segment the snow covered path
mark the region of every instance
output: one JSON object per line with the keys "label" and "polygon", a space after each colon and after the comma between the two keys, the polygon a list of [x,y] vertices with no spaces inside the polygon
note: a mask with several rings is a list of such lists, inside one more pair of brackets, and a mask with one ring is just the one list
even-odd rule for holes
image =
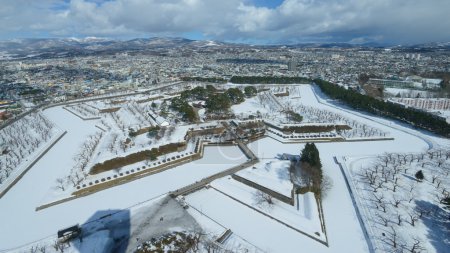
{"label": "snow covered path", "polygon": [[65,137],[56,145],[0,200],[0,251],[20,246],[54,234],[60,229],[78,223],[83,223],[96,212],[103,210],[124,209],[136,204],[156,197],[194,182],[208,176],[224,170],[246,161],[247,159],[236,146],[220,147],[206,147],[204,157],[200,160],[171,169],[167,171],[112,188],[81,198],[36,212],[35,209],[55,184],[56,178],[66,175],[72,163],[72,157],[77,151],[84,138],[97,130],[91,122],[83,121],[59,107],[48,109],[44,113],[62,129],[68,131]]}

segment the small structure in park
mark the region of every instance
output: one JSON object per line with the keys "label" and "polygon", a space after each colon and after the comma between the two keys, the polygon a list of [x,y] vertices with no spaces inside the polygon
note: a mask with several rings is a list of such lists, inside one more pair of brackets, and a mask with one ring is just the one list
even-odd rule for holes
{"label": "small structure in park", "polygon": [[159,126],[164,127],[168,126],[170,125],[165,118],[162,117],[158,115],[153,111],[150,110],[148,113],[149,115]]}
{"label": "small structure in park", "polygon": [[76,225],[62,229],[57,232],[58,240],[61,242],[65,242],[72,239],[76,238],[81,235],[81,228],[78,224]]}

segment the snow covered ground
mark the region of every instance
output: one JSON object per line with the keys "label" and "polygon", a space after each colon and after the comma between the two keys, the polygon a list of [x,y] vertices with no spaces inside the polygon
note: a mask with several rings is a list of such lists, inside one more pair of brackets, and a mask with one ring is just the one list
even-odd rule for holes
{"label": "snow covered ground", "polygon": [[[300,194],[295,200],[294,206],[282,202],[274,198],[274,204],[270,205],[259,203],[256,189],[248,186],[230,178],[232,177],[227,177],[215,181],[211,183],[212,188],[222,193],[239,200],[239,201],[264,213],[268,216],[279,221],[289,225],[309,235],[322,241],[326,241],[324,233],[322,233],[317,204],[313,193],[309,192],[305,194]],[[236,202],[234,206],[230,206],[228,210],[241,203]],[[188,204],[191,195],[187,197]]]}
{"label": "snow covered ground", "polygon": [[243,102],[240,104],[231,106],[231,110],[238,116],[243,116],[252,114],[254,115],[258,114],[258,112],[262,114],[266,114],[270,112],[268,107],[267,109],[265,105],[261,104],[257,97],[251,97],[253,98],[248,98]]}
{"label": "snow covered ground", "polygon": [[[98,130],[94,125],[71,114],[59,107],[54,107],[44,112],[58,127],[69,132],[0,200],[0,210],[8,215],[0,216],[0,235],[0,250],[11,248],[54,234],[59,229],[78,223],[83,223],[94,213],[99,210],[118,209],[124,209],[138,203],[161,195],[173,190],[177,189],[246,161],[247,159],[237,147],[233,146],[220,147],[216,146],[206,147],[204,157],[199,160],[144,178],[91,195],[58,205],[36,212],[35,208],[42,203],[43,198],[54,191],[55,180],[59,177],[67,175],[74,162],[72,158],[85,138]],[[11,216],[21,218],[11,220]]]}
{"label": "snow covered ground", "polygon": [[[340,131],[322,132],[322,136],[316,138],[344,138],[348,140],[364,140],[390,137],[389,132],[380,129],[369,124],[364,123],[354,118],[344,115],[337,110],[332,110],[328,107],[322,106],[318,103],[311,89],[310,85],[278,85],[270,88],[266,91],[261,92],[255,97],[248,99],[244,102],[231,108],[237,117],[245,118],[251,115],[260,117],[272,125],[282,128],[292,126],[335,126],[333,125],[347,126],[347,129],[340,129]],[[295,134],[291,136],[282,137],[288,141],[290,139],[307,139],[311,137],[307,134]],[[302,117],[301,123],[293,121],[287,112],[289,111],[297,113]],[[276,133],[276,129],[269,129]]]}
{"label": "snow covered ground", "polygon": [[264,161],[254,165],[253,167],[242,170],[236,173],[239,176],[256,183],[260,185],[275,191],[290,198],[293,185],[290,180],[290,176],[289,171],[290,161],[286,161],[273,159],[274,160],[264,160]]}
{"label": "snow covered ground", "polygon": [[[450,248],[450,223],[448,219],[449,213],[440,208],[440,202],[446,195],[450,186],[450,150],[437,150],[424,153],[402,153],[381,155],[377,157],[354,157],[343,161],[345,169],[352,181],[352,186],[361,207],[364,220],[369,228],[371,240],[378,252],[409,250],[409,251],[444,252]],[[421,169],[426,178],[421,183],[416,180],[415,175]]]}
{"label": "snow covered ground", "polygon": [[[382,119],[341,107],[315,91],[308,85],[300,86],[300,91],[302,95],[302,103],[315,107],[337,112],[351,119],[380,129],[390,133],[395,140],[358,142],[327,143],[316,144],[320,152],[325,176],[329,176],[333,181],[333,186],[323,201],[324,216],[328,240],[330,247],[328,248],[304,236],[300,236],[287,228],[268,219],[243,205],[236,205],[235,201],[223,195],[206,190],[198,192],[188,197],[189,201],[197,204],[197,208],[224,226],[229,228],[241,237],[263,249],[270,252],[292,252],[300,248],[309,252],[370,252],[367,240],[369,239],[364,233],[360,223],[350,194],[347,189],[344,177],[334,160],[334,156],[373,156],[389,152],[420,152],[435,146],[449,147],[450,141],[445,139],[406,127],[403,124]],[[265,138],[249,144],[250,148],[261,159],[273,159],[285,153],[298,155],[303,148],[303,144],[283,144],[271,138]],[[221,206],[234,206],[228,213],[217,209],[219,201]],[[203,198],[214,199],[214,203],[202,201]],[[209,194],[215,194],[212,198]],[[246,217],[241,219],[236,217]]]}
{"label": "snow covered ground", "polygon": [[[367,243],[368,237],[363,231],[343,174],[335,162],[334,157],[373,157],[388,152],[422,152],[431,148],[450,148],[450,141],[428,133],[412,129],[401,123],[375,117],[361,112],[357,112],[328,99],[317,90],[309,85],[297,86],[291,100],[297,100],[304,105],[339,114],[351,120],[390,133],[394,140],[329,143],[318,143],[324,174],[333,179],[333,186],[323,201],[323,211],[329,247],[322,244],[254,210],[211,188],[199,191],[186,197],[190,203],[201,213],[208,215],[209,219],[203,219],[196,215],[194,209],[189,211],[203,227],[209,228],[212,232],[216,233],[230,228],[234,233],[227,243],[231,245],[246,245],[255,251],[278,252],[296,252],[300,251],[315,252],[371,252]],[[45,196],[55,191],[55,179],[68,175],[75,162],[73,158],[86,138],[99,130],[92,121],[84,121],[60,107],[56,107],[44,111],[45,115],[61,129],[69,131],[0,201],[0,210],[6,215],[0,215],[0,250],[13,248],[55,234],[57,230],[77,223],[83,223],[98,211],[106,210],[103,214],[125,209],[138,203],[158,198],[168,192],[190,184],[248,160],[236,146],[218,147],[207,147],[202,159],[144,178],[36,212],[34,208],[40,204]],[[250,148],[264,164],[267,159],[275,159],[284,153],[298,155],[303,148],[303,144],[283,144],[267,136],[249,144]],[[225,192],[243,198],[244,202],[250,204],[250,194],[245,187],[236,194],[232,185],[220,185],[221,180],[229,180],[225,178],[212,183],[213,187],[221,188]],[[247,111],[245,107],[252,108],[256,101],[248,100],[244,106],[236,109],[243,113]],[[288,221],[292,216],[277,208],[276,215]],[[260,107],[262,113],[275,112],[276,102],[266,106],[266,112]],[[119,125],[112,119],[105,120],[106,125],[117,124],[111,128],[120,129]],[[305,230],[316,231],[303,223],[299,223]],[[309,213],[303,210],[303,214]]]}
{"label": "snow covered ground", "polygon": [[[188,202],[201,212],[229,228],[233,233],[242,238],[266,252],[295,252],[300,249],[310,252],[340,252],[334,251],[322,244],[307,237],[264,215],[237,202],[225,195],[211,189],[198,191],[194,194],[187,196]],[[363,252],[358,247],[359,251],[353,252]],[[209,202],[204,200],[209,198]],[[354,246],[347,249],[355,248]]]}
{"label": "snow covered ground", "polygon": [[[138,246],[144,242],[175,231],[192,233],[193,232],[198,233],[202,231],[196,221],[174,200],[167,196],[162,196],[126,209],[117,209],[99,210],[91,215],[87,223],[82,225],[82,239],[72,240],[70,244],[59,243],[56,234],[35,243],[21,247],[12,251],[13,253],[36,252],[42,252],[41,249],[45,247],[45,252],[52,253],[61,252],[59,246],[64,252],[71,253],[77,253],[94,252],[98,253],[123,252],[133,252]],[[151,230],[147,227],[151,223]],[[32,251],[33,248],[40,251]]]}
{"label": "snow covered ground", "polygon": [[10,185],[54,142],[64,133],[49,120],[39,112],[37,113],[33,113],[22,118],[1,130],[0,131],[0,194]]}
{"label": "snow covered ground", "polygon": [[[77,153],[73,154],[73,162],[69,173],[58,177],[55,190],[49,193],[43,202],[45,203],[70,196],[73,191],[98,181],[119,176],[121,172],[126,173],[132,170],[137,173],[136,167],[148,166],[149,160],[128,165],[114,170],[93,175],[89,172],[94,165],[119,157],[124,157],[142,151],[160,147],[165,144],[185,142],[185,134],[191,126],[174,124],[166,128],[157,127],[158,123],[147,113],[154,109],[151,102],[161,103],[161,100],[152,100],[162,97],[155,95],[149,96],[138,95],[117,99],[109,99],[79,103],[64,108],[87,122],[99,129],[78,145],[79,149]],[[195,143],[188,143],[185,154],[193,151]],[[110,108],[118,108],[118,111],[103,113],[98,111]],[[155,136],[150,137],[148,133],[149,128],[157,128]],[[182,155],[173,153],[166,155],[169,157]],[[166,160],[165,156],[160,156],[158,160]]]}

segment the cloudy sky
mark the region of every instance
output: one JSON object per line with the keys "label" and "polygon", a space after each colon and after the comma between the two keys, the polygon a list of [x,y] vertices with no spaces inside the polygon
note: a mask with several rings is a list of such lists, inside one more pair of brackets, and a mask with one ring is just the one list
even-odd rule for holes
{"label": "cloudy sky", "polygon": [[349,42],[356,43],[373,42],[393,44],[411,44],[437,41],[444,42],[450,41],[450,0],[0,0],[0,39],[56,37],[103,37],[124,39],[161,36],[180,37],[195,39],[207,39],[236,42],[268,44],[312,42]]}

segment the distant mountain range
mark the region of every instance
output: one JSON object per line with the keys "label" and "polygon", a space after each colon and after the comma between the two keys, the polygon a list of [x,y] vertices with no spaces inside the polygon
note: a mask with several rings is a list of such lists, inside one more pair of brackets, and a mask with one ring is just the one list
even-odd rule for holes
{"label": "distant mountain range", "polygon": [[[182,48],[196,50],[201,50],[233,48],[290,48],[371,48],[375,49],[385,48],[381,45],[372,43],[360,44],[338,43],[308,43],[292,45],[255,45],[228,43],[208,40],[191,40],[183,38],[141,38],[129,40],[119,40],[91,37],[82,39],[72,38],[66,38],[62,39],[56,38],[34,39],[17,39],[5,41],[0,41],[0,59],[41,58],[63,57],[81,55],[104,54],[108,54],[127,51],[163,51],[175,48]],[[407,46],[395,46],[390,48],[401,50],[450,50],[450,42],[446,43],[431,43],[419,45]]]}
{"label": "distant mountain range", "polygon": [[217,48],[231,46],[239,46],[239,44],[234,44],[211,41],[199,41],[182,38],[151,38],[145,39],[141,38],[123,41],[110,39],[89,37],[83,39],[71,38],[57,39],[53,38],[43,39],[17,39],[5,41],[0,41],[0,59],[29,58],[38,58],[63,57],[79,55],[103,54],[108,54],[127,51],[154,50],[164,50],[182,47],[195,49],[208,48]]}

